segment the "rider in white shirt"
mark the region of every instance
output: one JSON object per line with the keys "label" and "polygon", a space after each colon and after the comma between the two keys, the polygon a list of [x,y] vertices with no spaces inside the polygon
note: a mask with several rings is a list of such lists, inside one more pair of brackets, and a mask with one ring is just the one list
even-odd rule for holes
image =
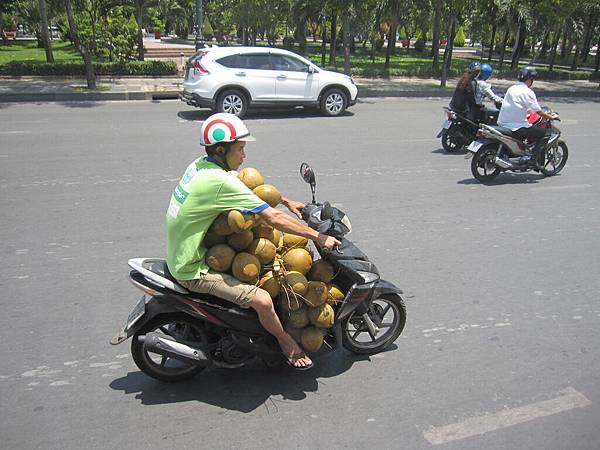
{"label": "rider in white shirt", "polygon": [[520,71],[518,75],[519,82],[509,88],[504,97],[498,119],[498,125],[511,129],[514,135],[521,139],[529,142],[536,141],[535,147],[533,151],[533,163],[538,170],[544,165],[544,156],[543,151],[548,140],[547,129],[534,126],[527,121],[527,114],[528,110],[535,112],[544,118],[552,120],[559,119],[558,115],[554,113],[547,113],[543,111],[538,102],[535,94],[531,87],[535,78],[537,77],[537,72],[533,67],[527,66]]}

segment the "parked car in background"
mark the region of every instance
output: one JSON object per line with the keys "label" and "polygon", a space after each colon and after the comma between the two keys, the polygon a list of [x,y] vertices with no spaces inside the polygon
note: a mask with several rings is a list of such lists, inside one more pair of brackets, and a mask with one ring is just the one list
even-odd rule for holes
{"label": "parked car in background", "polygon": [[339,116],[350,106],[355,104],[358,91],[351,77],[335,72],[323,70],[308,60],[290,51],[265,47],[209,47],[201,50],[188,60],[185,69],[185,77],[180,99],[189,105],[197,107],[208,107],[218,112],[226,112],[242,117],[250,107],[283,106],[316,106],[326,116]]}

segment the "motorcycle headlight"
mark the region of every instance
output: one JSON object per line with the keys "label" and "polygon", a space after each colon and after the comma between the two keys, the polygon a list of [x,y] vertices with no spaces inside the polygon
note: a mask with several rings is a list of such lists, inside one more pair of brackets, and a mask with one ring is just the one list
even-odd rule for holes
{"label": "motorcycle headlight", "polygon": [[376,274],[368,272],[361,271],[357,271],[357,274],[361,276],[363,280],[363,284],[367,284],[372,283],[378,280],[379,280],[379,276]]}

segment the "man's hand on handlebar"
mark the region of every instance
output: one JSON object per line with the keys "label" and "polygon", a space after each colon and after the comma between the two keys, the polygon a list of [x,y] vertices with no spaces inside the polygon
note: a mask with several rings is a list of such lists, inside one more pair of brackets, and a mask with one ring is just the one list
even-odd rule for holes
{"label": "man's hand on handlebar", "polygon": [[305,207],[305,204],[299,201],[292,200],[288,198],[282,196],[282,202],[289,210],[291,212],[297,216],[298,218],[302,219],[301,209]]}
{"label": "man's hand on handlebar", "polygon": [[320,247],[325,248],[329,250],[333,250],[338,248],[341,243],[340,241],[333,237],[320,233],[317,242]]}

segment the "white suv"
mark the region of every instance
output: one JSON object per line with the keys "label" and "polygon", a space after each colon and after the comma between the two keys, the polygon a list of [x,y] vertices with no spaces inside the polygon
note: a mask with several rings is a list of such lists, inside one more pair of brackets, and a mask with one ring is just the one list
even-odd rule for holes
{"label": "white suv", "polygon": [[250,106],[318,106],[324,115],[337,116],[343,114],[346,108],[356,103],[358,90],[351,78],[343,74],[324,70],[302,57],[289,51],[266,47],[210,47],[200,51],[187,61],[183,89],[180,95],[180,99],[190,105],[198,107],[209,107],[219,112],[226,112],[242,117]]}

